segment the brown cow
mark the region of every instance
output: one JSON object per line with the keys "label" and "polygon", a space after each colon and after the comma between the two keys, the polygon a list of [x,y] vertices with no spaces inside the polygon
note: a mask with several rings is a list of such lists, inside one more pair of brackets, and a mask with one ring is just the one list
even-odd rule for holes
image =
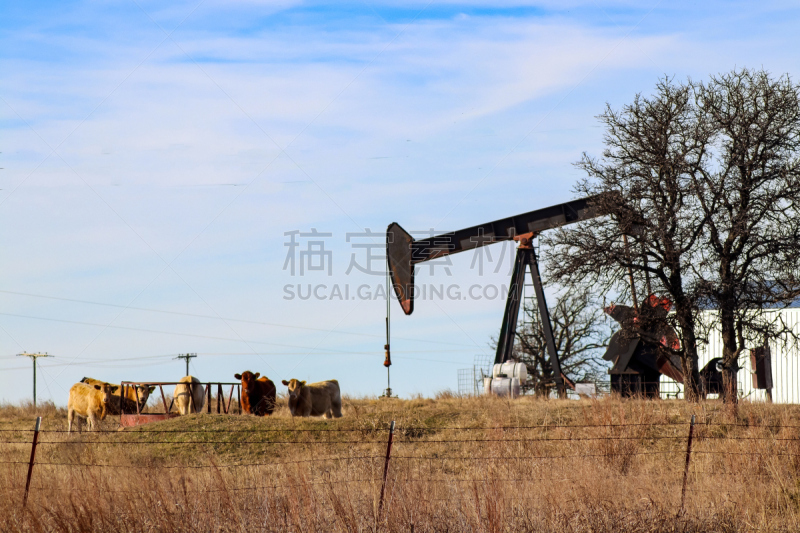
{"label": "brown cow", "polygon": [[89,430],[95,429],[98,420],[104,420],[108,412],[108,408],[112,401],[112,393],[118,389],[118,386],[113,386],[106,383],[99,385],[91,385],[83,383],[76,383],[71,388],[69,392],[68,409],[68,433],[71,433],[73,422],[76,414],[79,418],[86,418]]}
{"label": "brown cow", "polygon": [[[136,385],[138,386],[130,385],[126,386],[125,395],[125,399],[121,399],[121,386],[108,383],[113,387],[117,387],[112,394],[112,401],[109,406],[109,414],[121,414],[120,405],[124,406],[124,411],[129,414],[137,412],[137,408],[136,399],[138,390],[139,410],[143,410],[149,398],[149,395],[155,390],[155,386]],[[107,382],[88,377],[84,377],[80,382],[92,385],[102,385]]]}
{"label": "brown cow", "polygon": [[242,408],[244,412],[258,416],[271,415],[275,409],[276,397],[276,388],[274,383],[265,376],[259,379],[260,373],[254,373],[246,371],[241,374],[235,374],[234,377],[241,381],[242,390],[241,399]]}
{"label": "brown cow", "polygon": [[283,384],[288,387],[289,397],[288,405],[292,416],[300,416],[304,417],[324,415],[324,418],[341,417],[341,397],[339,385],[337,380],[330,380],[309,384],[292,378],[290,381],[282,380]]}

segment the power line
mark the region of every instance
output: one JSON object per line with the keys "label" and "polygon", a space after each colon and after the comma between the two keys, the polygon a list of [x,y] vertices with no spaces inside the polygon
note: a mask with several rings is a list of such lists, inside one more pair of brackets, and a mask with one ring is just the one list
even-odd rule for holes
{"label": "power line", "polygon": [[[139,363],[134,362],[142,359],[154,359],[167,357],[175,359],[173,355],[150,356],[138,358],[128,358],[104,360],[93,359],[91,360],[76,360],[71,362],[63,363],[48,364],[47,367],[52,367],[71,366],[75,364],[80,364],[89,367],[100,367],[113,366],[113,368],[137,368],[143,366]],[[420,361],[430,363],[435,363],[455,365],[462,365],[465,363],[458,361],[452,361],[418,357],[398,356],[397,353],[417,353],[416,352],[397,352],[392,356],[396,359]],[[253,355],[253,352],[232,352],[204,353],[202,352],[197,355],[212,356],[224,356]],[[303,355],[302,353],[292,352],[283,352],[277,353],[274,352],[270,353],[260,353],[256,355]],[[153,361],[146,363],[148,367],[165,365],[171,363],[168,361]],[[369,356],[374,356],[374,352],[349,352],[350,355]],[[14,371],[27,369],[29,367],[3,367],[2,371]],[[122,361],[131,361],[134,363],[130,363],[123,365],[118,364]]]}
{"label": "power line", "polygon": [[[105,324],[54,318],[0,312],[0,316],[6,316],[81,325],[100,327],[110,329],[116,329],[179,336],[238,342],[244,342],[254,344],[258,344],[288,348],[295,348],[303,350],[313,350],[325,353],[355,354],[360,353],[367,353],[374,354],[374,352],[355,352],[351,350],[339,350],[328,348],[309,347],[304,346],[243,339],[239,338],[225,337],[195,334],[126,326],[116,326]],[[429,353],[435,350],[408,350],[400,353]],[[450,352],[458,352],[462,354],[463,350],[436,350],[435,353]],[[307,352],[303,352],[300,354],[291,354],[294,355],[301,355]]]}
{"label": "power line", "polygon": [[[279,327],[329,333],[329,329],[317,328],[243,319],[239,319],[200,314],[139,307],[132,307],[116,304],[77,299],[49,296],[37,294],[3,290],[0,290],[0,293],[69,302],[127,309],[141,311],[210,319],[253,324],[274,327]],[[436,344],[471,347],[474,345],[458,343],[425,339],[419,339],[395,336],[397,339]],[[376,338],[383,338],[383,335],[372,334],[343,331],[337,331],[338,334]]]}

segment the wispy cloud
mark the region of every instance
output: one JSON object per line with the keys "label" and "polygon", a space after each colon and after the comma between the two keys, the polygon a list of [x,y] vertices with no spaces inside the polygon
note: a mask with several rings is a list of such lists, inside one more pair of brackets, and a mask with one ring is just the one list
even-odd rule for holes
{"label": "wispy cloud", "polygon": [[[361,2],[349,4],[200,0],[183,2],[81,2],[6,6],[0,21],[0,95],[9,105],[0,104],[0,246],[4,288],[123,304],[147,286],[142,303],[165,309],[205,310],[205,300],[224,316],[334,328],[350,303],[283,301],[282,284],[299,281],[283,271],[284,231],[314,227],[335,233],[330,244],[337,260],[333,278],[310,282],[375,284],[374,278],[343,275],[352,250],[343,235],[367,226],[378,232],[394,219],[409,228],[428,229],[468,190],[474,189],[445,222],[448,230],[566,200],[577,172],[571,165],[583,150],[598,152],[602,134],[593,118],[608,100],[614,106],[650,89],[660,74],[700,77],[747,63],[795,75],[797,9],[783,2],[751,5],[611,2],[416,2]],[[488,302],[437,302],[396,323],[406,337],[460,337],[449,316],[478,340],[495,332],[503,300]],[[112,328],[103,332],[84,358],[110,358],[184,351],[247,352],[236,343],[207,339],[194,342]],[[75,354],[98,332],[91,327],[6,317],[0,324],[28,349]],[[378,392],[383,369],[362,366],[348,358],[313,358],[303,377],[339,377],[352,392]],[[92,323],[115,317],[104,310],[0,295],[0,311]],[[225,325],[125,312],[119,325],[227,337]],[[383,302],[361,304],[340,327],[370,333],[383,331]],[[208,375],[227,375],[259,360],[242,356],[196,362]],[[245,326],[242,338],[297,344],[296,333]],[[423,379],[398,363],[396,382],[425,391],[443,387],[434,377]],[[335,336],[325,342],[357,353],[382,348]],[[28,388],[3,375],[0,384],[7,399],[23,398]],[[472,282],[468,258],[454,266],[454,282]],[[151,379],[145,369],[105,370],[120,380],[134,372]],[[0,351],[15,354],[17,344],[0,334]],[[284,372],[294,363],[278,358],[269,362]],[[160,257],[173,263],[178,275],[164,270]],[[58,379],[67,382],[81,372],[67,370]]]}

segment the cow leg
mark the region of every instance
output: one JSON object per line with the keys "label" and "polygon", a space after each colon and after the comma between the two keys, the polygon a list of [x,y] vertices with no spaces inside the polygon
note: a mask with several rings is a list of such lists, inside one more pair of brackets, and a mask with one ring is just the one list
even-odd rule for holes
{"label": "cow leg", "polygon": [[71,433],[72,429],[73,421],[74,421],[75,413],[73,409],[69,409],[68,412],[68,434]]}
{"label": "cow leg", "polygon": [[333,417],[337,418],[342,417],[342,407],[341,398],[340,396],[334,399],[331,403]]}
{"label": "cow leg", "polygon": [[91,411],[88,415],[87,420],[87,424],[89,432],[90,431],[94,431],[96,427],[97,421],[95,415]]}
{"label": "cow leg", "polygon": [[186,405],[186,401],[185,397],[183,393],[179,393],[176,397],[176,404],[180,415],[182,416],[187,414]]}

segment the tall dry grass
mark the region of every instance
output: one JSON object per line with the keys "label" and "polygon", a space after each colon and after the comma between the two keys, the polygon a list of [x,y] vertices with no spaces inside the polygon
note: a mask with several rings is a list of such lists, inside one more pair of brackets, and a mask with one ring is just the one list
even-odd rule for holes
{"label": "tall dry grass", "polygon": [[[27,465],[0,463],[0,525],[2,531],[283,531],[490,532],[523,531],[609,532],[797,531],[800,500],[800,426],[798,406],[743,404],[735,416],[713,401],[693,406],[679,402],[607,399],[575,401],[442,397],[436,400],[419,398],[408,400],[347,399],[343,420],[292,419],[283,405],[272,418],[197,414],[122,432],[111,419],[105,422],[106,433],[65,434],[64,411],[52,408],[45,415],[28,508],[20,509]],[[29,443],[33,412],[5,406],[0,409],[0,440]],[[686,507],[679,510],[689,417],[697,415]],[[378,510],[389,420],[398,421],[384,507]],[[0,444],[0,461],[27,461],[30,444]]]}

